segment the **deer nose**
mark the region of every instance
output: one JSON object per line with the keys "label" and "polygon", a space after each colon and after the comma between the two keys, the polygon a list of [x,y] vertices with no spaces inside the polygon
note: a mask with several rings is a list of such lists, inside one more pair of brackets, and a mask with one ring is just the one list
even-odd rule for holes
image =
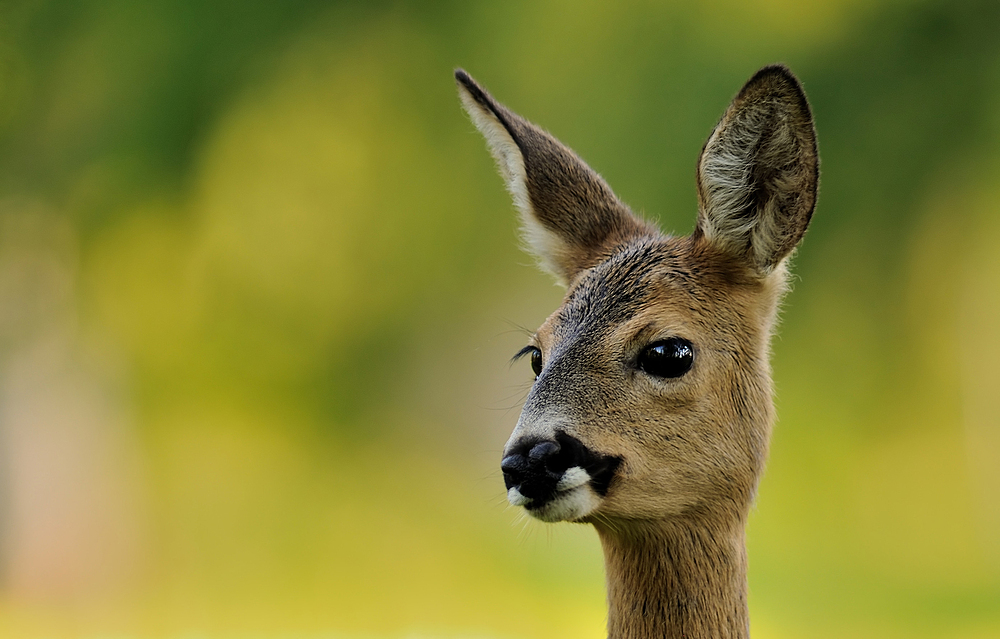
{"label": "deer nose", "polygon": [[504,477],[506,488],[519,487],[533,479],[542,479],[549,472],[556,470],[550,467],[560,451],[560,445],[555,441],[546,440],[538,442],[526,442],[515,446],[509,454],[505,456],[501,462],[501,467]]}
{"label": "deer nose", "polygon": [[586,484],[601,497],[605,496],[622,459],[611,455],[604,455],[591,451],[578,439],[562,431],[556,431],[554,439],[527,438],[518,440],[509,445],[501,464],[510,503],[516,506],[521,505],[529,510],[540,509],[562,493],[567,493]]}

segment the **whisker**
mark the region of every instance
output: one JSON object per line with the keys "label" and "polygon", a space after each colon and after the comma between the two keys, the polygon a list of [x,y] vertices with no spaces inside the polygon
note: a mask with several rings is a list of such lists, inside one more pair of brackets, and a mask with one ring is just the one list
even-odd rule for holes
{"label": "whisker", "polygon": [[506,335],[518,333],[530,338],[534,336],[535,332],[520,324],[511,320],[504,318],[500,319],[509,326],[510,330],[500,333],[500,335]]}

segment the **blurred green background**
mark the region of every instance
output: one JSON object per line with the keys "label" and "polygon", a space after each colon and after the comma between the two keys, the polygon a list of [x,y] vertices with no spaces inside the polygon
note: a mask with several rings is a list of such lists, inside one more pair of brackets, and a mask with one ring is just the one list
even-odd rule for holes
{"label": "blurred green background", "polygon": [[603,576],[597,537],[587,527],[530,523],[506,506],[497,460],[531,378],[527,364],[506,362],[560,300],[560,291],[518,250],[514,213],[483,142],[459,108],[451,70],[462,65],[509,106],[552,131],[604,175],[622,198],[672,232],[689,233],[695,216],[694,162],[703,141],[739,86],[762,64],[784,61],[800,76],[813,104],[822,155],[821,202],[794,268],[797,276],[773,350],[780,420],[749,532],[752,633],[758,638],[1000,637],[1000,4],[992,0],[677,1],[332,2],[63,0],[0,3],[0,637],[262,637],[551,639],[604,637]]}

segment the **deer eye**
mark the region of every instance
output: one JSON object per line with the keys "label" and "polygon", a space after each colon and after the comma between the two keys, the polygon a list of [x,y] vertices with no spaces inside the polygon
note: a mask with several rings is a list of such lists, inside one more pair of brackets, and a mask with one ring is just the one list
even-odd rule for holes
{"label": "deer eye", "polygon": [[543,367],[542,354],[540,349],[532,345],[530,345],[523,348],[512,358],[512,362],[517,360],[526,355],[530,355],[530,360],[531,366],[536,378],[540,375]]}
{"label": "deer eye", "polygon": [[688,372],[693,364],[694,354],[693,345],[687,340],[675,337],[655,342],[646,347],[639,356],[637,363],[638,368],[653,376],[663,378],[677,378]]}
{"label": "deer eye", "polygon": [[543,367],[542,354],[539,349],[536,348],[531,351],[530,358],[531,367],[536,377],[540,376]]}

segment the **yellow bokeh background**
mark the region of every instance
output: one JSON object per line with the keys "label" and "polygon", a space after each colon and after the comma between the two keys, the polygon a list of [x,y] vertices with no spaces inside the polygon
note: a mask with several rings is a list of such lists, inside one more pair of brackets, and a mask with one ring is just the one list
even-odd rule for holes
{"label": "yellow bokeh background", "polygon": [[36,0],[0,6],[0,637],[262,637],[543,639],[604,637],[603,573],[597,537],[586,526],[539,524],[506,506],[498,460],[532,376],[525,365],[506,362],[560,300],[560,292],[518,247],[515,215],[483,142],[459,107],[451,71],[463,66],[504,102],[575,148],[634,208],[672,232],[689,233],[695,216],[694,162],[703,141],[741,83],[763,64],[784,61],[800,76],[814,108],[822,160],[821,201],[794,266],[796,275],[773,351],[779,417],[769,465],[748,530],[752,630],[759,639],[867,637],[987,638],[1000,636],[1000,203],[1000,5],[988,0],[616,2],[405,2]]}

